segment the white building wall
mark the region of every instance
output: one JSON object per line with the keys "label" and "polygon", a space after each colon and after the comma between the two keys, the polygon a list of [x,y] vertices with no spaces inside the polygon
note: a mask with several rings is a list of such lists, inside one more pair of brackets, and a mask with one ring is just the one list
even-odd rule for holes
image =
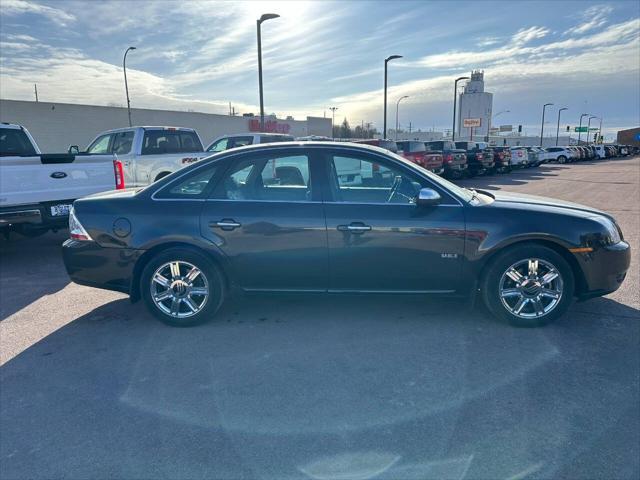
{"label": "white building wall", "polygon": [[[127,108],[43,102],[0,100],[0,122],[15,123],[23,125],[32,133],[42,152],[65,152],[69,145],[78,145],[82,151],[101,131],[128,126]],[[132,113],[132,124],[143,126],[170,126],[194,128],[200,136],[205,148],[211,140],[221,135],[246,132],[250,131],[249,122],[260,117],[243,117],[192,112],[140,109],[133,108]],[[265,118],[265,122],[269,120],[276,120],[279,127],[288,126],[288,133],[294,136],[318,135],[331,136],[331,118],[307,117],[306,121]]]}
{"label": "white building wall", "polygon": [[[464,91],[459,97],[458,122],[456,133],[456,139],[463,140],[469,140],[473,134],[473,139],[478,139],[489,134],[489,129],[491,125],[493,94],[484,91],[484,81],[483,72],[477,71],[471,72],[471,78],[465,86]],[[472,129],[463,127],[463,120],[469,118],[481,118],[481,126]]]}

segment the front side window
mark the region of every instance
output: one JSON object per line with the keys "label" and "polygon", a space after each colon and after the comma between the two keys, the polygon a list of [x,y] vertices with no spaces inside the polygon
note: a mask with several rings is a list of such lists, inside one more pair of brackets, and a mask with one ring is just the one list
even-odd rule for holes
{"label": "front side window", "polygon": [[214,197],[223,199],[251,201],[293,201],[298,202],[311,200],[311,189],[309,160],[306,155],[285,155],[264,157],[234,163],[222,179]]}
{"label": "front side window", "polygon": [[339,155],[333,155],[331,169],[333,179],[331,183],[333,187],[335,202],[366,203],[413,204],[422,186],[419,179],[396,168],[373,160],[357,156]]}
{"label": "front side window", "polygon": [[208,147],[207,151],[210,152],[220,152],[226,150],[228,145],[229,139],[225,137],[217,141]]}
{"label": "front side window", "polygon": [[231,148],[239,147],[243,146],[250,145],[253,143],[253,137],[248,136],[250,137],[236,137],[231,139],[231,144],[232,142]]}
{"label": "front side window", "polygon": [[94,154],[106,154],[110,153],[109,150],[109,146],[112,134],[107,134],[97,138],[89,147],[87,150],[87,153]]}

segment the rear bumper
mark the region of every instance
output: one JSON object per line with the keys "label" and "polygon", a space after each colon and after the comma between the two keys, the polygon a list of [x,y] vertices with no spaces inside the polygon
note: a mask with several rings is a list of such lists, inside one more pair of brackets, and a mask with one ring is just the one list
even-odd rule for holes
{"label": "rear bumper", "polygon": [[69,215],[51,216],[51,207],[54,205],[65,204],[72,205],[74,200],[61,200],[59,201],[36,204],[15,206],[0,208],[0,227],[8,227],[14,225],[21,225],[28,224],[29,227],[38,228],[67,228]]}
{"label": "rear bumper", "polygon": [[575,255],[583,272],[585,281],[584,289],[578,295],[580,299],[585,299],[608,294],[615,291],[620,287],[624,280],[630,264],[631,256],[631,251],[628,243],[622,241],[617,244],[601,248],[593,252]]}
{"label": "rear bumper", "polygon": [[137,261],[144,252],[139,250],[116,248],[104,248],[94,242],[78,241],[70,239],[63,243],[62,247],[63,259],[65,267],[69,276],[73,282],[83,285],[126,293],[130,294],[134,270]]}

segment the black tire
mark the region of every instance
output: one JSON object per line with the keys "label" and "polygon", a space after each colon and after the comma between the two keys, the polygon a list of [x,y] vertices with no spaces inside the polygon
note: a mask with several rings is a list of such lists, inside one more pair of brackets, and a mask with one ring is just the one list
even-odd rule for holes
{"label": "black tire", "polygon": [[557,162],[561,164],[562,164],[566,163],[567,159],[565,156],[562,155],[558,157]]}
{"label": "black tire", "polygon": [[[518,327],[535,327],[547,324],[556,320],[564,314],[570,306],[573,300],[575,281],[572,269],[566,260],[554,250],[544,246],[535,244],[521,244],[508,249],[492,260],[485,271],[480,284],[482,298],[489,311],[498,319]],[[503,303],[500,293],[500,283],[503,276],[510,267],[528,259],[537,259],[553,266],[560,275],[561,289],[562,294],[554,307],[546,313],[533,317],[524,318],[511,312]],[[534,308],[533,298],[526,301],[525,306],[522,311],[524,315],[531,315]],[[543,303],[547,301],[552,302],[553,300],[544,299]],[[511,279],[506,279],[507,283]]]}
{"label": "black tire", "polygon": [[[140,277],[140,291],[143,299],[148,309],[157,319],[171,326],[186,327],[197,325],[211,320],[219,309],[225,299],[225,282],[223,274],[216,264],[205,255],[195,250],[177,247],[164,250],[154,257],[146,264]],[[170,262],[183,262],[197,267],[204,278],[208,287],[208,296],[201,309],[187,317],[180,318],[164,312],[154,301],[152,297],[152,277],[158,268]],[[187,309],[182,301],[178,307],[178,312]],[[203,282],[201,277],[198,282]],[[201,296],[195,298],[201,300]]]}

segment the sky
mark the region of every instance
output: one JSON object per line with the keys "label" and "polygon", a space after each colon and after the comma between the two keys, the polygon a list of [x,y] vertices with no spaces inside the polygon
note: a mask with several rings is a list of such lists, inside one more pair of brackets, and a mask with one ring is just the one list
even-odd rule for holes
{"label": "sky", "polygon": [[265,112],[300,119],[331,114],[328,107],[337,106],[336,123],[346,118],[352,125],[369,122],[382,129],[384,58],[395,53],[404,57],[389,63],[389,126],[395,123],[395,100],[407,94],[400,107],[400,126],[416,129],[449,129],[452,122],[453,82],[456,77],[469,74],[473,69],[485,70],[485,90],[494,93],[493,112],[503,112],[493,123],[523,125],[526,133],[539,131],[542,104],[555,103],[547,112],[548,121],[554,125],[558,107],[569,107],[563,114],[563,124],[577,125],[581,112],[603,117],[603,131],[610,135],[616,130],[640,125],[640,4],[637,0],[605,2],[574,1],[422,2],[385,1],[297,2],[145,1],[65,1],[0,0],[0,99],[34,100],[33,84],[37,82],[40,101],[126,106],[121,57],[128,46],[138,47],[127,56],[127,73],[132,107],[228,113],[230,101],[238,113],[258,112],[256,20],[262,13],[278,13],[281,17],[262,24]]}

